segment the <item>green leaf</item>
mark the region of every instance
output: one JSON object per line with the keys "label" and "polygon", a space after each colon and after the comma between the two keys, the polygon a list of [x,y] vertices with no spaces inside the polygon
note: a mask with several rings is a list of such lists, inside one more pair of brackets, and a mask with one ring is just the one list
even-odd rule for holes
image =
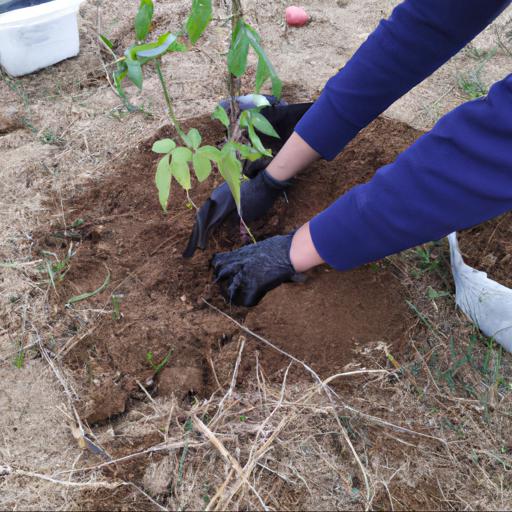
{"label": "green leaf", "polygon": [[211,0],[192,0],[192,7],[190,15],[187,20],[186,25],[186,30],[191,43],[195,44],[207,27],[212,18],[212,7]]}
{"label": "green leaf", "polygon": [[191,186],[191,180],[188,162],[192,159],[192,152],[187,147],[178,147],[171,153],[172,157],[171,164],[170,166],[172,174],[181,186],[186,190],[190,190]]}
{"label": "green leaf", "polygon": [[[258,65],[260,72],[260,80],[265,74],[271,79],[272,85],[272,94],[279,98],[281,96],[282,88],[282,83],[277,74],[277,73],[270,60],[263,49],[260,44],[260,38],[257,32],[250,26],[246,23],[244,23],[245,31],[250,44],[258,56],[260,61]],[[259,92],[258,88],[256,92]],[[260,86],[261,88],[262,82]]]}
{"label": "green leaf", "polygon": [[172,52],[184,52],[188,51],[188,47],[184,44],[177,40],[169,47],[169,51]]}
{"label": "green leaf", "polygon": [[249,123],[248,128],[249,140],[250,138],[252,144],[256,150],[266,156],[272,156],[272,152],[269,150],[265,149],[259,137],[256,133],[254,127],[250,124]]}
{"label": "green leaf", "polygon": [[152,0],[141,0],[138,11],[135,18],[135,27],[136,37],[139,42],[145,40],[150,30],[154,9]]}
{"label": "green leaf", "polygon": [[[158,365],[152,365],[154,371],[156,375],[168,364],[170,358],[173,353],[174,349],[171,349],[164,358]],[[151,359],[152,359],[153,362],[153,356]]]}
{"label": "green leaf", "polygon": [[246,69],[250,41],[247,34],[245,21],[239,20],[234,30],[231,44],[227,60],[229,72],[238,78],[243,75]]}
{"label": "green leaf", "polygon": [[163,154],[169,153],[176,148],[176,143],[171,139],[166,139],[158,140],[153,144],[152,149],[153,152]]}
{"label": "green leaf", "polygon": [[241,202],[240,193],[242,167],[241,163],[237,158],[233,146],[228,143],[224,147],[222,151],[222,157],[219,163],[219,171],[229,187],[237,207],[238,212],[240,212],[240,206]]}
{"label": "green leaf", "polygon": [[241,113],[239,117],[239,124],[241,128],[248,128],[249,125],[250,111],[246,110],[242,112]]}
{"label": "green leaf", "polygon": [[170,156],[171,155],[167,154],[160,160],[157,169],[155,176],[155,183],[158,191],[159,199],[162,208],[166,213],[170,194],[172,175],[169,163]]}
{"label": "green leaf", "polygon": [[192,161],[195,173],[197,178],[199,182],[206,180],[211,173],[212,167],[210,160],[205,156],[200,153],[196,153],[192,156]]}
{"label": "green leaf", "polygon": [[153,59],[161,56],[171,49],[171,47],[176,40],[176,36],[170,33],[166,33],[158,38],[156,42],[144,44],[136,46],[131,49],[131,55],[134,57],[140,57],[149,59]]}
{"label": "green leaf", "polygon": [[189,131],[185,138],[186,138],[187,144],[190,148],[197,149],[201,143],[202,138],[198,130],[194,128],[193,128],[189,130]]}
{"label": "green leaf", "polygon": [[206,145],[197,149],[197,154],[201,154],[200,155],[205,157],[212,161],[217,163],[221,158],[221,151],[217,148],[213,146],[207,145]]}
{"label": "green leaf", "polygon": [[255,161],[259,159],[266,155],[264,155],[250,146],[239,143],[234,144],[242,157],[243,158],[250,161]]}
{"label": "green leaf", "polygon": [[250,117],[250,119],[254,127],[260,132],[272,137],[280,138],[279,134],[275,130],[272,125],[261,113],[252,111]]}
{"label": "green leaf", "polygon": [[140,89],[142,89],[143,79],[142,67],[140,62],[136,60],[126,59],[127,69],[128,69],[127,74],[128,77],[132,82],[135,85]]}
{"label": "green leaf", "polygon": [[229,128],[230,122],[227,113],[224,108],[219,105],[217,105],[217,106],[211,117],[218,120],[227,128]]}
{"label": "green leaf", "polygon": [[66,305],[68,306],[75,303],[88,299],[100,293],[105,290],[108,286],[110,282],[110,272],[107,268],[107,275],[102,285],[97,289],[91,292],[87,292],[76,296],[71,297],[68,301]]}
{"label": "green leaf", "polygon": [[112,42],[105,36],[101,34],[99,34],[100,41],[101,40],[104,44],[105,46],[111,50],[113,50],[114,46]]}
{"label": "green leaf", "polygon": [[264,84],[270,77],[269,69],[264,59],[259,58],[258,63],[255,80],[255,90],[259,93],[261,89]]}

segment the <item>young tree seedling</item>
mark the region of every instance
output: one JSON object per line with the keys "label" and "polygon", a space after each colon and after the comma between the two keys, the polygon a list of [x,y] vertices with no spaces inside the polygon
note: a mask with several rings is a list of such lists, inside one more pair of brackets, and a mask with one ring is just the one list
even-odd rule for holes
{"label": "young tree seedling", "polygon": [[[119,96],[127,103],[127,96],[122,84],[126,78],[142,91],[144,80],[143,69],[150,64],[154,66],[161,88],[170,121],[177,133],[178,139],[166,138],[155,142],[151,149],[162,156],[157,166],[155,180],[161,207],[166,213],[168,206],[173,179],[186,191],[189,206],[195,206],[189,196],[192,185],[191,167],[198,182],[206,181],[215,167],[229,187],[240,215],[241,209],[240,189],[242,178],[242,160],[254,161],[264,156],[271,156],[271,151],[264,147],[257,131],[272,137],[280,137],[269,122],[260,112],[261,108],[269,105],[268,99],[259,94],[263,85],[270,79],[273,96],[281,97],[282,84],[271,62],[263,49],[259,35],[253,27],[244,19],[240,0],[232,0],[231,39],[227,60],[230,105],[229,114],[218,104],[211,117],[222,123],[227,131],[227,139],[221,148],[202,144],[203,137],[196,128],[191,128],[186,134],[175,114],[174,105],[162,69],[162,58],[167,54],[187,51],[198,42],[212,19],[212,0],[192,0],[191,10],[183,28],[175,34],[167,32],[150,41],[154,8],[153,0],[141,0],[134,24],[136,42],[127,49],[122,57],[116,56],[113,43],[104,36],[100,36],[102,43],[116,59],[117,68],[113,75],[114,83]],[[255,83],[254,108],[239,113],[236,97],[240,95],[240,79],[247,69],[249,48],[254,51],[258,59]],[[243,140],[243,131],[247,131],[248,140]]]}

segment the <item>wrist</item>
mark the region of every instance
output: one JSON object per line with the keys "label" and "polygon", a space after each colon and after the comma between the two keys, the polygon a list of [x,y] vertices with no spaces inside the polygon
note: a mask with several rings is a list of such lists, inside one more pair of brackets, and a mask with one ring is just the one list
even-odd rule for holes
{"label": "wrist", "polygon": [[304,272],[325,262],[323,260],[319,255],[313,243],[309,228],[309,223],[307,223],[294,233],[290,249],[290,261],[296,272]]}
{"label": "wrist", "polygon": [[292,182],[291,180],[279,180],[270,175],[267,169],[263,169],[260,174],[262,179],[269,188],[274,189],[280,191],[285,190],[291,186]]}

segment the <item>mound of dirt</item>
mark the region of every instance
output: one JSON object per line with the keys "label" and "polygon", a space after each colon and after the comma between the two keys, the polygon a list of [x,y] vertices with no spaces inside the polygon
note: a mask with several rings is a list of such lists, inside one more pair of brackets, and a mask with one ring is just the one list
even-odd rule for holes
{"label": "mound of dirt", "polygon": [[[91,424],[127,411],[130,400],[145,399],[141,384],[151,393],[176,394],[182,399],[194,393],[205,394],[228,382],[236,354],[240,332],[233,323],[204,304],[202,296],[242,322],[247,314],[247,324],[291,354],[306,361],[324,377],[337,372],[354,359],[354,350],[363,348],[370,342],[386,342],[392,354],[400,354],[407,328],[407,310],[399,283],[384,265],[373,265],[342,274],[323,268],[312,272],[306,285],[285,285],[273,291],[251,311],[227,306],[212,283],[209,261],[213,253],[240,246],[237,226],[216,233],[207,251],[198,253],[189,261],[180,257],[192,227],[194,214],[184,207],[186,200],[184,193],[175,186],[172,192],[172,206],[167,217],[159,208],[153,178],[157,156],[151,152],[152,139],[140,144],[130,157],[101,181],[79,191],[67,203],[68,228],[55,224],[41,242],[48,250],[66,253],[72,242],[74,254],[54,301],[54,331],[68,342],[62,348],[67,365],[73,369],[84,401],[81,413]],[[418,136],[418,132],[399,122],[379,118],[368,128],[333,162],[320,162],[299,177],[287,203],[283,198],[269,216],[253,226],[257,239],[296,228],[355,184],[367,181],[378,167],[390,162]],[[290,362],[269,348],[259,344],[260,357],[265,371],[272,377]],[[188,123],[200,129],[207,144],[216,144],[223,138],[218,126],[208,119],[200,118]],[[64,306],[71,296],[98,289],[108,274],[111,280],[105,291],[70,308]],[[205,200],[214,184],[213,179],[195,187],[193,200],[198,204]],[[245,357],[239,373],[241,381],[254,373],[254,357]],[[169,362],[162,371],[154,369],[169,354]],[[115,313],[112,298],[113,294],[118,298],[120,317]],[[172,135],[165,128],[157,137]],[[183,369],[184,378],[178,378],[179,369]],[[256,342],[250,340],[252,353]]]}
{"label": "mound of dirt", "polygon": [[512,288],[512,211],[497,218],[463,232],[459,234],[459,240],[462,253],[465,258],[467,263],[479,270],[487,272],[489,277],[506,286]]}
{"label": "mound of dirt", "polygon": [[[373,342],[385,341],[392,353],[401,353],[407,324],[402,290],[398,280],[385,268],[375,267],[375,271],[365,268],[343,273],[328,269],[316,270],[304,285],[287,284],[268,294],[256,308],[250,311],[246,318],[246,324],[252,329],[266,336],[282,349],[309,364],[322,376],[328,376],[341,371],[347,363],[361,361],[361,353]],[[262,358],[263,367],[278,371],[289,363],[288,358],[265,351]]]}

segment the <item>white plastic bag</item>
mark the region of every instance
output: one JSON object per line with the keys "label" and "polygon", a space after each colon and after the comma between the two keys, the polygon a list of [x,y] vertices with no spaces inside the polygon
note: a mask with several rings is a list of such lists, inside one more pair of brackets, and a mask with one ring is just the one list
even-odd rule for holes
{"label": "white plastic bag", "polygon": [[456,288],[456,303],[471,320],[485,335],[491,337],[508,351],[512,353],[512,290],[488,278],[486,273],[475,269],[465,263],[459,249],[456,233],[448,235],[450,250],[452,271]]}

